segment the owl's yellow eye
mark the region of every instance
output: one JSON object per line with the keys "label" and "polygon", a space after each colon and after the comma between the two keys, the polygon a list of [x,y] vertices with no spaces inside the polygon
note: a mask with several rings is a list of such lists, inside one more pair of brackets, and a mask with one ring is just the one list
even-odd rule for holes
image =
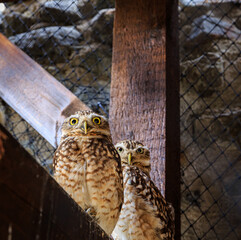
{"label": "owl's yellow eye", "polygon": [[71,118],[69,121],[70,125],[76,125],[78,123],[78,119],[76,118]]}
{"label": "owl's yellow eye", "polygon": [[101,118],[99,117],[94,117],[92,121],[96,124],[99,125],[101,124]]}
{"label": "owl's yellow eye", "polygon": [[123,152],[123,148],[121,147],[117,147],[117,151],[119,152]]}
{"label": "owl's yellow eye", "polygon": [[144,149],[143,148],[139,148],[135,151],[138,153],[143,154],[144,153]]}

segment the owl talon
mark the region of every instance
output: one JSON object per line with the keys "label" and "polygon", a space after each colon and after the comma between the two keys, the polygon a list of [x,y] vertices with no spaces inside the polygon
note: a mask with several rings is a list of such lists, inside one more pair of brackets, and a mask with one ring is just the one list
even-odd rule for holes
{"label": "owl talon", "polygon": [[95,218],[96,214],[96,212],[94,208],[90,207],[91,208],[86,209],[86,212],[93,218]]}

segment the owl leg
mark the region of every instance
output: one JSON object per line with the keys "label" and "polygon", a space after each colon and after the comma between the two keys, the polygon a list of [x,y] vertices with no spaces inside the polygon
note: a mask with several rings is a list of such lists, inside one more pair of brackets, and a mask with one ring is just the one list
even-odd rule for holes
{"label": "owl leg", "polygon": [[93,207],[89,207],[91,208],[86,209],[86,211],[90,216],[96,220],[98,220],[96,218],[96,214],[97,214],[95,209]]}

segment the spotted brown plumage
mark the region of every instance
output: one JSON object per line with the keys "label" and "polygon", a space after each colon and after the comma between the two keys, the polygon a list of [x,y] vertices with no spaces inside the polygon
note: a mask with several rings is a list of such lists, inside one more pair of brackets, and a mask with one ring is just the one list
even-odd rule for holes
{"label": "spotted brown plumage", "polygon": [[112,235],[115,240],[174,240],[174,212],[172,206],[165,199],[150,178],[150,153],[147,147],[137,141],[125,140],[115,145],[120,155],[122,164],[124,191],[124,200],[120,216],[116,226]]}
{"label": "spotted brown plumage", "polygon": [[62,133],[60,143],[54,155],[54,177],[57,181],[74,200],[96,220],[106,233],[110,235],[114,228],[119,216],[123,198],[123,189],[121,163],[119,155],[112,143],[108,122],[106,118],[91,111],[80,111],[75,114],[67,118],[64,122],[61,129]]}

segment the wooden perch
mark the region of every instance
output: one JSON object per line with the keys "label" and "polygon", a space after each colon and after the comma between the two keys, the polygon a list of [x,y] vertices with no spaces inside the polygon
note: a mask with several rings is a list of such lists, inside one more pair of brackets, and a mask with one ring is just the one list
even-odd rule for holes
{"label": "wooden perch", "polygon": [[172,203],[175,209],[176,225],[176,239],[180,239],[180,174],[179,153],[180,149],[179,124],[179,82],[178,33],[178,29],[177,0],[116,0],[116,7],[114,25],[112,67],[111,96],[110,109],[110,123],[114,142],[126,139],[134,139],[142,142],[148,146],[151,151],[152,165],[151,177],[170,203]]}
{"label": "wooden perch", "polygon": [[0,125],[0,216],[0,239],[56,239],[60,240],[64,239],[68,240],[72,239],[93,240],[110,239],[92,218],[79,207],[48,173],[30,156],[8,132]]}
{"label": "wooden perch", "polygon": [[0,33],[0,97],[8,104],[45,138],[49,143],[56,147],[58,140],[60,127],[64,119],[76,111],[82,109],[90,109],[84,104],[78,98],[47,72],[38,64],[34,61],[22,51],[14,45]]}

